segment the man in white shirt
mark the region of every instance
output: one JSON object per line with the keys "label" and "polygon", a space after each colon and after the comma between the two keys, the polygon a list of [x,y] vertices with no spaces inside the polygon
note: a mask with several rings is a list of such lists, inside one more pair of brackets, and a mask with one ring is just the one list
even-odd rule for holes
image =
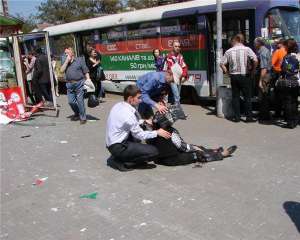
{"label": "man in white shirt", "polygon": [[141,102],[141,93],[137,86],[133,85],[128,85],[124,91],[124,101],[116,104],[112,108],[108,117],[106,131],[106,145],[113,158],[110,158],[107,163],[108,165],[121,171],[126,171],[131,169],[127,167],[130,164],[139,164],[154,160],[158,155],[158,151],[154,146],[137,142],[136,139],[141,140],[146,140],[160,136],[167,139],[171,137],[170,133],[162,129],[159,129],[155,131],[144,131],[140,126],[138,114],[135,107]]}

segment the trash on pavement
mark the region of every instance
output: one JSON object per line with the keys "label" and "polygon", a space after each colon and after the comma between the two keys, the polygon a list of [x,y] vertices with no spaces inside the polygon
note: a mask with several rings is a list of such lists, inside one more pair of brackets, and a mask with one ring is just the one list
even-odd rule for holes
{"label": "trash on pavement", "polygon": [[36,179],[34,183],[31,184],[33,185],[40,185],[45,182],[48,178],[49,177],[46,177],[42,178]]}
{"label": "trash on pavement", "polygon": [[28,135],[24,135],[20,137],[22,138],[27,138],[32,136],[29,134]]}
{"label": "trash on pavement", "polygon": [[96,199],[98,194],[98,192],[94,192],[92,193],[80,195],[80,199],[81,198]]}

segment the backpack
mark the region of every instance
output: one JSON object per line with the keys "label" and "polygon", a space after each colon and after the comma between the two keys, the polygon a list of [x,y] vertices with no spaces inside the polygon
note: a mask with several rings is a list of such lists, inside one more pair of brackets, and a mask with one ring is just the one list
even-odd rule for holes
{"label": "backpack", "polygon": [[286,55],[283,59],[282,66],[281,64],[282,74],[282,78],[278,80],[278,84],[277,85],[285,87],[298,87],[300,79],[299,78],[299,70],[300,66],[299,61],[297,58],[297,55],[294,53],[293,53]]}

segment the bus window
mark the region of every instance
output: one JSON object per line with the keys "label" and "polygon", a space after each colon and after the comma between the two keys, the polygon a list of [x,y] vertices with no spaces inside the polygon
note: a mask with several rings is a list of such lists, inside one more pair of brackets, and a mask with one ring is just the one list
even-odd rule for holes
{"label": "bus window", "polygon": [[120,27],[115,27],[107,29],[101,30],[100,44],[96,44],[96,48],[100,50],[102,53],[107,54],[120,53],[126,51],[127,51],[126,38],[126,28],[123,26],[118,26]]}
{"label": "bus window", "polygon": [[198,48],[199,43],[199,39],[197,33],[197,20],[195,16],[186,16],[182,18],[178,18],[166,19],[161,21],[161,26],[162,48],[166,50],[171,50],[172,48],[172,44],[175,39],[180,41],[182,46],[182,48],[187,49]]}
{"label": "bus window", "polygon": [[300,42],[300,15],[299,10],[295,10],[283,9],[275,8],[271,10],[270,10],[267,16],[267,18],[265,22],[267,25],[268,30],[269,34],[269,37],[273,39],[282,38],[293,38],[298,42]]}
{"label": "bus window", "polygon": [[144,51],[151,51],[156,48],[159,48],[159,41],[158,37],[160,33],[159,22],[145,22],[147,23],[142,23],[132,24],[127,26],[127,40],[128,50],[129,52]]}

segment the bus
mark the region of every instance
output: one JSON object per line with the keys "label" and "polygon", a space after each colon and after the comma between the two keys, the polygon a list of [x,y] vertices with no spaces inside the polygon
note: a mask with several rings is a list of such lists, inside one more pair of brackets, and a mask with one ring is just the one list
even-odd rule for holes
{"label": "bus", "polygon": [[[158,48],[165,54],[170,51],[174,40],[179,40],[182,46],[182,53],[189,69],[189,79],[183,84],[182,91],[189,96],[214,97],[216,92],[216,0],[197,0],[174,4],[110,15],[53,26],[43,29],[49,33],[52,54],[62,54],[63,48],[72,43],[78,56],[87,55],[86,46],[90,44],[102,54],[102,63],[107,79],[103,84],[106,90],[112,92],[122,92],[125,86],[135,81],[140,76],[150,71],[154,71],[154,58],[151,50]],[[262,36],[271,40],[282,38],[293,38],[300,42],[300,27],[299,0],[223,0],[223,30],[222,39],[224,52],[230,47],[230,38],[238,33],[243,33],[247,44],[252,45],[255,37]]]}

